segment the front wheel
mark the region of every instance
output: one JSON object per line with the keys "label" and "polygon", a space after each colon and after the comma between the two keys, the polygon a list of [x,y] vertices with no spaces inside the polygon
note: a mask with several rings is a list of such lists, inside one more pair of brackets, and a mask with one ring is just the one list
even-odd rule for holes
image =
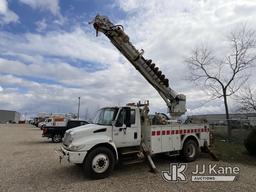
{"label": "front wheel", "polygon": [[52,141],[54,143],[58,143],[62,141],[62,136],[59,134],[55,134],[54,136],[53,134]]}
{"label": "front wheel", "polygon": [[183,144],[182,155],[183,159],[187,162],[195,161],[197,158],[199,154],[199,149],[198,145],[196,141],[190,139],[190,140],[185,141],[184,146]]}
{"label": "front wheel", "polygon": [[93,149],[87,156],[84,163],[84,168],[85,174],[89,176],[92,179],[102,179],[108,177],[113,170],[114,169],[115,161],[114,155],[111,150],[105,147],[100,147]]}

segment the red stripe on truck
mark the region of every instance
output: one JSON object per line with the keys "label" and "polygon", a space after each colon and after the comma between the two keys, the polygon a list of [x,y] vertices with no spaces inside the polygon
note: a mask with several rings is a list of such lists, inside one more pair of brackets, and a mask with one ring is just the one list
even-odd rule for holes
{"label": "red stripe on truck", "polygon": [[156,131],[152,131],[152,136],[168,135],[181,134],[199,133],[202,132],[208,132],[211,130],[208,128],[201,128],[197,129],[188,129],[172,130],[165,130],[159,131],[161,130]]}

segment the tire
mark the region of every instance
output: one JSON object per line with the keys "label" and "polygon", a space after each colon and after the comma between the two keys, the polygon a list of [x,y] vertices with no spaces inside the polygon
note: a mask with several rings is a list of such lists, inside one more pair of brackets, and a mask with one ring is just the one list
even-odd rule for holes
{"label": "tire", "polygon": [[185,142],[183,145],[182,153],[182,157],[184,161],[189,162],[195,161],[198,157],[199,153],[199,148],[197,142],[191,139],[190,139],[186,141]]}
{"label": "tire", "polygon": [[62,136],[59,134],[55,134],[54,136],[53,134],[52,141],[54,143],[60,143],[62,140]]}
{"label": "tire", "polygon": [[89,178],[94,179],[102,179],[108,177],[113,170],[115,165],[115,158],[113,152],[109,149],[105,147],[98,147],[89,152],[89,153],[85,159],[84,164],[84,169],[85,173]]}
{"label": "tire", "polygon": [[255,156],[256,156],[256,148],[255,150],[256,143],[256,139],[255,141],[256,135],[256,131],[254,128],[249,134],[245,140],[244,141],[244,145],[250,155]]}

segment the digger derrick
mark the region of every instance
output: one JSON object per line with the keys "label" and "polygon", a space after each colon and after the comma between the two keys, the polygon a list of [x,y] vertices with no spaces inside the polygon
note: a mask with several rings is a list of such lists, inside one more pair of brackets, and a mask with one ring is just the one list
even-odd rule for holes
{"label": "digger derrick", "polygon": [[182,94],[177,94],[174,90],[169,87],[169,81],[166,77],[152,61],[146,59],[142,56],[144,51],[139,52],[133,45],[129,40],[129,36],[123,31],[123,26],[119,25],[114,25],[107,17],[103,16],[97,15],[92,23],[96,31],[96,35],[98,35],[98,32],[102,32],[104,34],[109,38],[111,42],[130,62],[151,85],[155,88],[166,103],[168,107],[171,117],[178,117],[186,112],[186,96]]}

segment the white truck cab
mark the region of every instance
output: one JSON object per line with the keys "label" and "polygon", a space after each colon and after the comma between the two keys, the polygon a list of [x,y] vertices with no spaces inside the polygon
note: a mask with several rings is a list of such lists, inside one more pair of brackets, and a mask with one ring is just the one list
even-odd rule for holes
{"label": "white truck cab", "polygon": [[182,125],[178,123],[167,123],[167,121],[153,123],[147,116],[147,106],[142,107],[132,106],[126,106],[122,107],[108,107],[100,109],[97,114],[93,123],[72,129],[66,131],[61,149],[60,158],[65,158],[70,162],[83,166],[86,174],[95,179],[105,178],[110,174],[118,160],[122,159],[126,156],[134,156],[143,158],[143,152],[142,143],[146,146],[148,153],[152,155],[160,153],[181,154],[186,161],[192,161],[197,158],[200,148],[209,145],[209,128],[205,125]]}

